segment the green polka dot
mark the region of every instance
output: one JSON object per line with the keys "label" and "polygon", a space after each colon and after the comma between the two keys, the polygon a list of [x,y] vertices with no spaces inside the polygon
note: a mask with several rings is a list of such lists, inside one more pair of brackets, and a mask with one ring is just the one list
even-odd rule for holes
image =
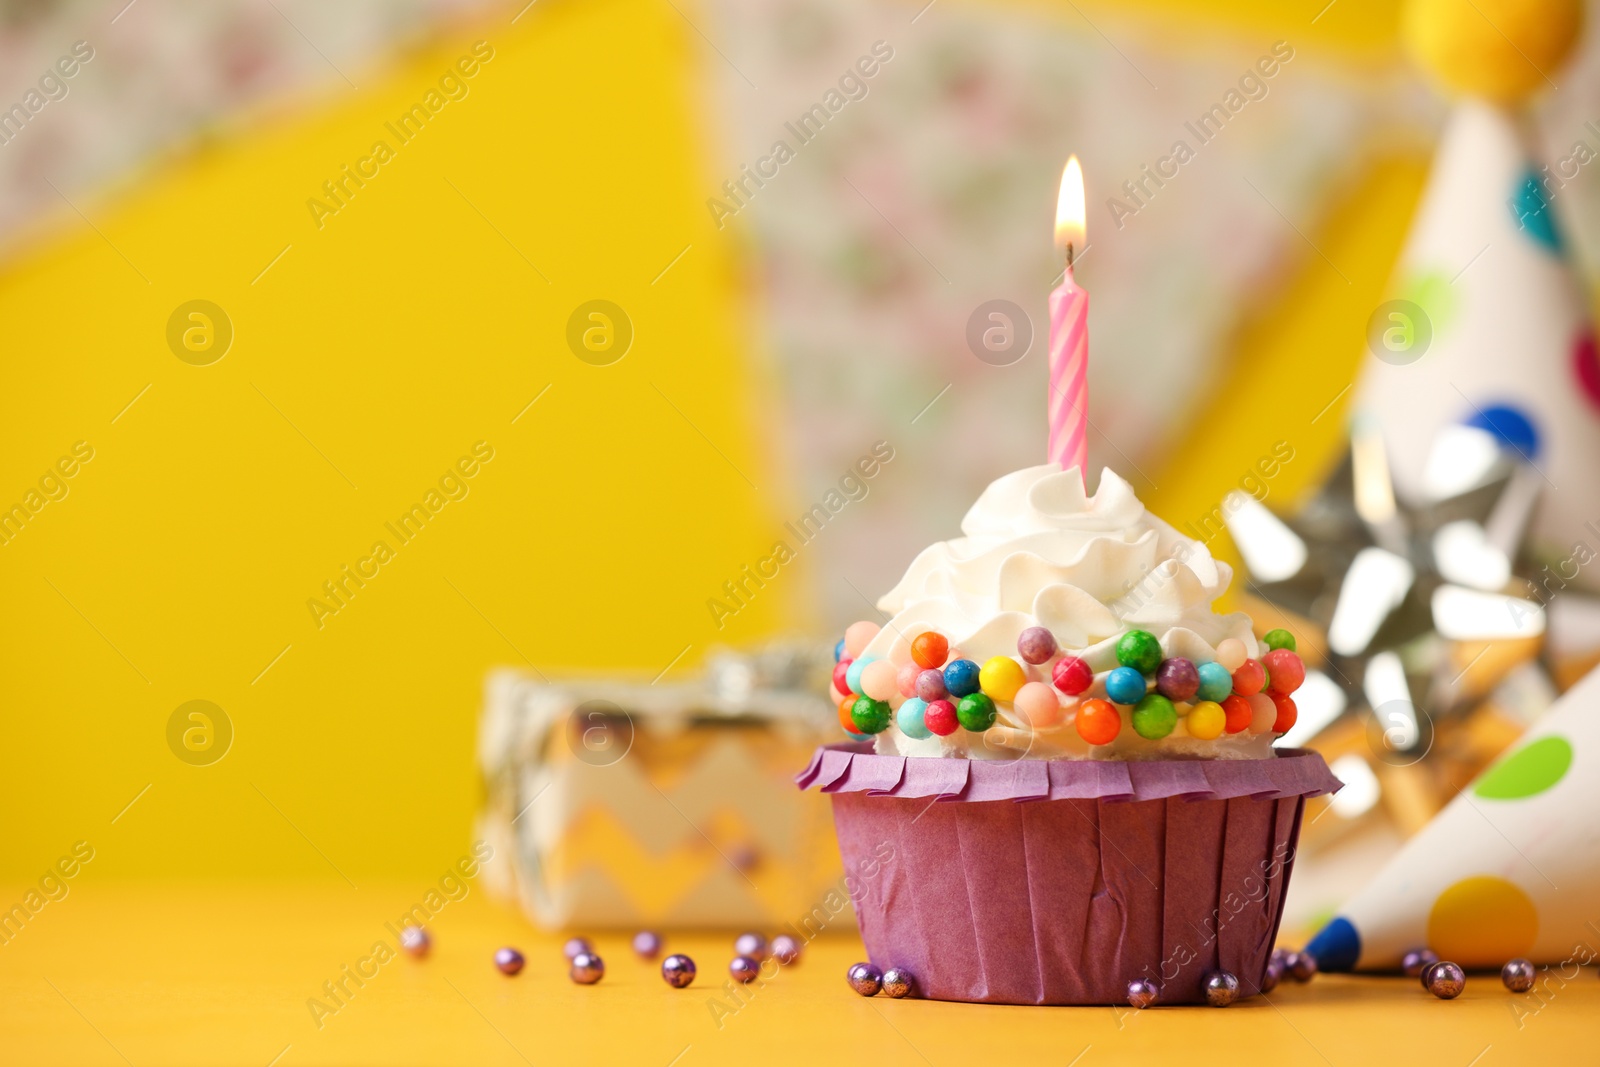
{"label": "green polka dot", "polygon": [[1439,270],[1429,270],[1414,274],[1406,279],[1401,289],[1401,297],[1420,305],[1427,315],[1436,334],[1446,329],[1456,318],[1460,305],[1456,289],[1450,284],[1450,274]]}
{"label": "green polka dot", "polygon": [[1573,755],[1572,745],[1563,737],[1547,736],[1525,746],[1488,771],[1474,787],[1474,794],[1485,799],[1520,799],[1544,792],[1559,782],[1571,766]]}

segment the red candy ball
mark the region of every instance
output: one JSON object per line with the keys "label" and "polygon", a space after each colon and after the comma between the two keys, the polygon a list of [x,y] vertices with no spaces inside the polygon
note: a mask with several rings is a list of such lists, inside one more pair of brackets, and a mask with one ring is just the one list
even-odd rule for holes
{"label": "red candy ball", "polygon": [[925,669],[937,669],[945,664],[949,648],[948,640],[938,632],[928,631],[917,636],[911,643],[912,660]]}
{"label": "red candy ball", "polygon": [[1260,692],[1265,681],[1265,674],[1261,662],[1254,659],[1248,659],[1232,673],[1233,689],[1236,694],[1247,697]]}
{"label": "red candy ball", "polygon": [[1278,734],[1286,733],[1294,726],[1298,715],[1296,703],[1289,696],[1272,694],[1271,698],[1277,711],[1277,716],[1272,730]]}
{"label": "red candy ball", "polygon": [[929,703],[924,712],[924,725],[936,735],[947,736],[960,728],[955,705],[947,700],[940,699]]}
{"label": "red candy ball", "polygon": [[1305,666],[1300,657],[1294,652],[1287,649],[1278,649],[1267,652],[1262,658],[1262,662],[1270,675],[1270,684],[1266,692],[1273,696],[1286,696],[1301,687],[1305,678]]}
{"label": "red candy ball", "polygon": [[1068,696],[1076,696],[1087,690],[1093,681],[1093,671],[1085,661],[1077,657],[1068,656],[1055,663],[1052,672],[1052,678],[1056,687]]}
{"label": "red candy ball", "polygon": [[1118,709],[1107,700],[1091,699],[1082,703],[1078,709],[1075,718],[1076,729],[1082,739],[1091,745],[1103,745],[1113,742],[1120,732],[1122,721]]}
{"label": "red candy ball", "polygon": [[847,694],[851,692],[847,679],[847,673],[849,666],[853,663],[853,659],[849,657],[844,657],[836,663],[832,676],[832,684],[836,691]]}
{"label": "red candy ball", "polygon": [[1220,702],[1225,714],[1225,733],[1234,734],[1247,730],[1252,723],[1253,712],[1247,699],[1237,694],[1233,694]]}

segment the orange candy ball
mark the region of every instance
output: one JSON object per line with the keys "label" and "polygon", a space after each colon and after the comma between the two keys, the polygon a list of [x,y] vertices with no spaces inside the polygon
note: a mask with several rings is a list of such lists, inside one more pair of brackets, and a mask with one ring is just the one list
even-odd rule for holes
{"label": "orange candy ball", "polygon": [[1265,672],[1260,662],[1254,659],[1246,659],[1242,665],[1232,672],[1234,693],[1247,697],[1260,692],[1265,681]]}
{"label": "orange candy ball", "polygon": [[1298,714],[1296,705],[1292,698],[1286,695],[1272,695],[1271,698],[1277,710],[1277,716],[1273,728],[1273,733],[1282,734],[1288,732],[1296,723]]}
{"label": "orange candy ball", "polygon": [[838,709],[838,716],[840,724],[846,732],[854,735],[859,734],[851,714],[851,710],[857,698],[853,693],[839,702]]}
{"label": "orange candy ball", "polygon": [[913,661],[919,666],[925,669],[938,669],[945,664],[949,649],[948,639],[936,632],[928,631],[917,636],[911,643],[911,653]]}
{"label": "orange candy ball", "polygon": [[1249,729],[1252,721],[1253,711],[1248,700],[1242,696],[1235,694],[1224,699],[1221,704],[1225,714],[1225,731],[1229,734],[1241,733]]}
{"label": "orange candy ball", "polygon": [[1305,678],[1305,667],[1303,661],[1295,652],[1288,649],[1277,649],[1266,652],[1261,661],[1270,673],[1270,684],[1267,690],[1273,696],[1287,696],[1301,687]]}
{"label": "orange candy ball", "polygon": [[1112,743],[1119,734],[1122,724],[1121,716],[1117,708],[1107,700],[1091,699],[1082,703],[1076,712],[1075,725],[1078,733],[1083,740],[1092,745],[1103,745]]}

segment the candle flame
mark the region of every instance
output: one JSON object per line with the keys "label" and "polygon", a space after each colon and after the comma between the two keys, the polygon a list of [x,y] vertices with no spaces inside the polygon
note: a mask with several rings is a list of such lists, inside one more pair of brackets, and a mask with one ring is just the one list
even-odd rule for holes
{"label": "candle flame", "polygon": [[1064,250],[1070,247],[1081,253],[1085,245],[1086,235],[1086,215],[1083,176],[1081,166],[1076,155],[1072,155],[1066,163],[1061,181],[1055,225],[1055,239],[1057,247]]}

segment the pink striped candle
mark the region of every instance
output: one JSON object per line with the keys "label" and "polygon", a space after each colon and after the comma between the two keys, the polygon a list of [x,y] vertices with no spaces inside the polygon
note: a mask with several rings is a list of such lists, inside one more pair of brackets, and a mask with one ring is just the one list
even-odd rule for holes
{"label": "pink striped candle", "polygon": [[1072,265],[1076,252],[1083,248],[1085,236],[1082,170],[1075,155],[1066,164],[1061,184],[1056,223],[1056,242],[1063,248],[1067,263],[1062,284],[1050,293],[1049,416],[1048,460],[1066,469],[1076,467],[1087,486],[1087,371],[1088,367],[1087,328],[1088,295],[1075,281]]}

